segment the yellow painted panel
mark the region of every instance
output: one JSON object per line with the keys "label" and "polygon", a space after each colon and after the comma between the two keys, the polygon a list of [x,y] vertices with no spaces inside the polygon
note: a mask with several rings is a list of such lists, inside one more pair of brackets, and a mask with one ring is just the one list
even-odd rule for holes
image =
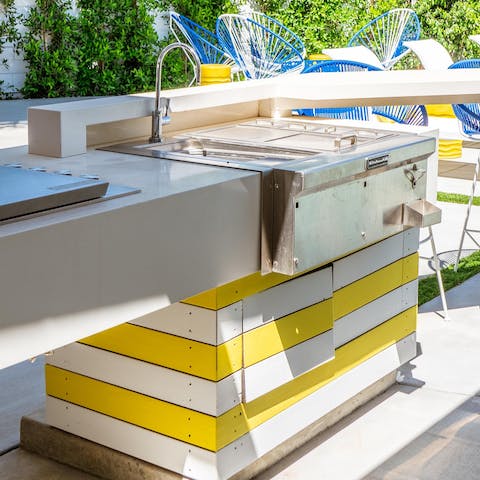
{"label": "yellow painted panel", "polygon": [[221,379],[242,368],[242,337],[237,337],[226,342],[218,347],[154,330],[130,324],[123,324],[116,327],[83,339],[79,342],[87,345],[116,353],[214,381]]}
{"label": "yellow painted panel", "polygon": [[404,284],[414,280],[418,278],[419,256],[417,252],[404,258],[403,269],[403,273],[402,284]]}
{"label": "yellow painted panel", "polygon": [[242,368],[242,336],[240,335],[218,346],[217,353],[217,375],[216,380],[220,380],[225,377]]}
{"label": "yellow painted panel", "polygon": [[337,349],[333,360],[314,369],[296,378],[290,382],[247,404],[240,405],[218,417],[217,430],[218,439],[217,448],[219,449],[230,443],[246,432],[255,428],[338,377],[415,331],[416,326],[417,308],[416,306],[405,311],[366,333]]}
{"label": "yellow painted panel", "polygon": [[216,417],[194,411],[106,383],[52,366],[46,365],[46,384],[47,394],[52,396],[150,430],[214,451],[216,443]]}
{"label": "yellow painted panel", "polygon": [[214,310],[218,310],[224,307],[241,300],[246,297],[267,289],[285,282],[295,277],[274,273],[266,275],[262,275],[259,271],[253,274],[239,279],[229,283],[188,298],[181,302]]}
{"label": "yellow painted panel", "polygon": [[259,327],[244,334],[244,365],[247,367],[289,348],[328,330],[333,328],[332,299],[328,299],[324,301],[298,311],[274,321]]}
{"label": "yellow painted panel", "polygon": [[418,254],[414,253],[374,272],[340,289],[333,292],[333,311],[334,319],[336,320],[400,286],[403,284],[415,279],[418,275]]}

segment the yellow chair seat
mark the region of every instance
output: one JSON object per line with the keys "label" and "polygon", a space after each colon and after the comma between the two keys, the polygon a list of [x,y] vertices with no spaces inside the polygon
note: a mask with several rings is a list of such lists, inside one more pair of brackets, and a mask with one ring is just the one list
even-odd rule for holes
{"label": "yellow chair seat", "polygon": [[455,115],[452,108],[451,104],[434,104],[430,105],[425,105],[427,112],[428,116],[433,116],[449,118],[455,118]]}
{"label": "yellow chair seat", "polygon": [[231,68],[229,65],[219,64],[201,64],[201,85],[206,85],[222,83],[226,83],[231,81]]}
{"label": "yellow chair seat", "polygon": [[439,147],[438,151],[439,159],[449,159],[460,158],[462,155],[462,140],[453,140],[439,139]]}

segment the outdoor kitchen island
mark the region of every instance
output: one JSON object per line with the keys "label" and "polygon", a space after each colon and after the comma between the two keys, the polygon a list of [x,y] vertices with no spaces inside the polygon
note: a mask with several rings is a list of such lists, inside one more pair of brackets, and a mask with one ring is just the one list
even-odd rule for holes
{"label": "outdoor kitchen island", "polygon": [[[222,143],[209,129],[181,130],[175,140],[182,149],[168,151],[168,141],[156,146],[140,142],[89,153],[105,178],[142,188],[141,173],[155,167],[155,179],[160,187],[177,182],[178,189],[129,197],[43,214],[41,246],[58,237],[47,230],[58,230],[71,248],[82,247],[72,262],[79,267],[84,256],[93,272],[81,267],[74,285],[88,289],[88,295],[70,298],[79,308],[74,312],[62,297],[60,308],[45,301],[38,314],[78,329],[68,337],[56,338],[46,366],[47,405],[45,423],[23,419],[22,445],[107,478],[163,478],[222,479],[251,477],[393,383],[396,369],[416,356],[416,328],[418,227],[439,221],[439,213],[425,202],[429,158],[436,152],[434,137],[326,127],[324,123],[245,118],[233,126],[265,129],[270,147],[255,145],[265,157],[254,160],[238,137]],[[61,166],[73,165],[81,173],[89,164],[81,156],[58,161]],[[28,218],[18,233],[17,241],[34,229],[35,218]],[[331,151],[319,150],[318,139],[330,136]],[[23,223],[21,219],[4,225],[4,236]],[[71,242],[67,223],[80,235],[80,243]],[[69,215],[67,222],[49,221],[52,215]],[[95,247],[101,268],[86,253]],[[33,166],[36,157],[24,156],[25,166]],[[98,231],[85,235],[90,220]],[[98,299],[92,294],[97,286],[103,289]],[[55,265],[66,276],[69,266]],[[122,168],[126,176],[115,175],[115,167]],[[282,155],[269,149],[275,142]],[[112,287],[118,283],[126,298]],[[104,323],[95,326],[95,315]],[[291,142],[299,134],[302,143]],[[110,159],[102,167],[100,158]]]}

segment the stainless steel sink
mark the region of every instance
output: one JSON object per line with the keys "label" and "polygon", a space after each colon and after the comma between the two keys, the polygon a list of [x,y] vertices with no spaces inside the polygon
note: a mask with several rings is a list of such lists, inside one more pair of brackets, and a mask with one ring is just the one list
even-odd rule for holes
{"label": "stainless steel sink", "polygon": [[264,161],[271,165],[287,161],[300,159],[312,155],[317,152],[311,149],[287,148],[283,146],[274,146],[250,144],[250,145],[239,142],[233,142],[230,140],[221,140],[206,138],[201,138],[194,136],[190,136],[183,138],[172,138],[162,143],[135,145],[134,148],[167,154],[172,153],[181,154],[191,156],[210,157],[243,161],[255,160],[255,162]]}
{"label": "stainless steel sink", "polygon": [[310,124],[306,122],[256,119],[258,120],[236,124],[213,127],[173,136],[157,143],[139,143],[114,145],[104,148],[107,150],[159,158],[233,166],[236,168],[275,167],[289,162],[302,161],[332,153],[350,154],[360,147],[365,147],[380,140],[393,136],[391,133],[365,129],[354,130],[350,127]]}

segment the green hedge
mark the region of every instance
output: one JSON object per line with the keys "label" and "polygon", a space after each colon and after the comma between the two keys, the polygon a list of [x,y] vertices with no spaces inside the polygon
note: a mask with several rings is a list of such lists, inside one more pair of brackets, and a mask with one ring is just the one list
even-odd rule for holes
{"label": "green hedge", "polygon": [[[218,14],[237,11],[242,0],[157,0],[78,0],[78,16],[72,16],[70,0],[36,0],[35,5],[25,16],[15,12],[14,0],[0,0],[0,62],[5,43],[13,43],[16,49],[23,49],[28,71],[21,94],[26,97],[46,97],[84,95],[113,95],[152,90],[154,86],[155,66],[156,58],[161,47],[172,41],[169,37],[160,43],[153,27],[153,15],[170,7],[213,31]],[[256,2],[253,7],[278,19],[304,39],[308,53],[317,53],[326,47],[344,46],[352,35],[372,18],[391,8],[410,7],[411,1],[387,0],[268,0]],[[469,34],[480,33],[480,2],[476,0],[416,0],[414,7],[420,18],[423,38],[435,38],[443,44],[456,60],[480,55],[479,47],[467,38]],[[166,58],[163,82],[166,87],[183,86],[191,76],[189,65],[180,52],[173,52]],[[419,65],[411,54],[400,66],[411,68]],[[0,84],[0,96],[7,91],[9,86]],[[27,29],[21,36],[17,27],[20,23]]]}

